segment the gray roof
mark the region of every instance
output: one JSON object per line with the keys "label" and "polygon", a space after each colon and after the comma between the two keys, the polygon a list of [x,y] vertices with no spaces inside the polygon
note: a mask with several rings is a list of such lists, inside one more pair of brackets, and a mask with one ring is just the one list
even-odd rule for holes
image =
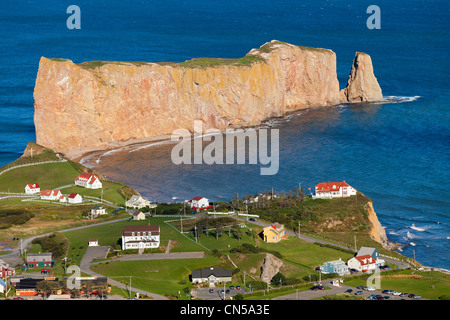
{"label": "gray roof", "polygon": [[192,278],[207,278],[211,276],[212,275],[216,277],[231,277],[232,275],[232,271],[227,269],[215,268],[211,267],[209,268],[204,268],[192,271]]}
{"label": "gray roof", "polygon": [[28,254],[27,255],[27,262],[36,262],[51,261],[52,259],[52,253],[30,253]]}
{"label": "gray roof", "polygon": [[361,247],[356,256],[368,255],[372,256],[375,250],[377,250],[376,248],[366,247]]}

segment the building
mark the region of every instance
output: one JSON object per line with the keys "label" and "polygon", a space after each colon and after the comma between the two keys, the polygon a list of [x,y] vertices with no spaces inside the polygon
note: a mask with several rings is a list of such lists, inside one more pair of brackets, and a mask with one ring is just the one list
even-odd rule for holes
{"label": "building", "polygon": [[31,269],[40,268],[49,268],[53,266],[54,262],[52,258],[52,253],[29,253],[26,258],[27,268]]}
{"label": "building", "polygon": [[88,246],[91,247],[100,245],[98,243],[98,239],[96,238],[94,239],[89,239]]}
{"label": "building", "polygon": [[88,173],[81,173],[75,180],[75,185],[77,185],[85,188],[94,189],[100,189],[102,188],[102,184],[98,177],[96,175]]}
{"label": "building", "polygon": [[76,193],[71,193],[68,197],[67,199],[69,204],[75,204],[82,203],[83,200],[81,195],[80,195]]}
{"label": "building", "polygon": [[62,195],[59,199],[59,202],[62,203],[67,203],[67,198],[66,197]]}
{"label": "building", "polygon": [[263,229],[262,236],[264,241],[268,243],[276,243],[283,239],[286,239],[288,235],[286,234],[285,230],[284,225],[280,225],[279,223],[276,223]]}
{"label": "building", "polygon": [[320,271],[325,274],[334,273],[340,275],[348,274],[349,272],[349,268],[346,264],[345,262],[340,259],[338,260],[330,261],[326,262],[320,267]]}
{"label": "building", "polygon": [[193,210],[198,210],[209,209],[211,206],[207,198],[197,196],[188,201],[188,202],[190,206]]}
{"label": "building", "polygon": [[127,201],[126,202],[126,206],[132,208],[136,209],[140,209],[147,206],[152,207],[152,205],[150,201],[149,201],[145,198],[139,195],[134,195]]}
{"label": "building", "polygon": [[145,218],[146,218],[144,213],[138,210],[131,210],[130,213],[133,217],[133,220],[145,220]]}
{"label": "building", "polygon": [[122,232],[122,250],[131,249],[138,249],[155,248],[159,247],[160,241],[160,229],[159,225],[135,225],[133,226],[125,226]]}
{"label": "building", "polygon": [[204,268],[192,271],[191,282],[195,284],[203,283],[207,283],[211,286],[214,286],[216,284],[221,283],[232,282],[232,270],[217,268],[211,267],[209,268]]}
{"label": "building", "polygon": [[361,247],[356,256],[361,256],[370,255],[371,257],[375,259],[375,263],[377,267],[383,266],[385,265],[385,261],[380,258],[380,254],[378,250],[378,249],[370,247]]}
{"label": "building", "polygon": [[7,285],[5,281],[3,281],[0,277],[0,293],[4,293],[6,290]]}
{"label": "building", "polygon": [[40,198],[40,199],[45,200],[59,200],[62,195],[60,191],[58,190],[43,190],[45,191],[41,191]]}
{"label": "building", "polygon": [[344,181],[342,182],[325,182],[317,184],[315,188],[315,194],[312,198],[317,198],[328,199],[340,197],[349,197],[356,194],[356,190]]}
{"label": "building", "polygon": [[106,210],[103,206],[99,205],[95,205],[95,206],[91,208],[91,216],[94,218],[98,216],[98,215],[102,215],[107,214]]}
{"label": "building", "polygon": [[3,260],[0,259],[0,279],[4,279],[15,275],[15,269]]}
{"label": "building", "polygon": [[40,186],[36,183],[32,183],[34,184],[27,184],[25,188],[25,193],[28,194],[33,194],[40,193]]}
{"label": "building", "polygon": [[48,281],[54,281],[58,283],[60,288],[60,289],[54,290],[56,294],[60,294],[62,293],[62,289],[61,288],[64,286],[64,282],[58,280],[58,279],[53,278],[35,279],[31,278],[22,279],[22,280],[16,284],[16,293],[14,293],[18,296],[32,296],[37,295],[41,292],[36,288],[38,287],[38,283],[45,280]]}
{"label": "building", "polygon": [[347,264],[350,269],[354,269],[359,271],[362,272],[369,272],[375,270],[377,266],[376,265],[376,261],[372,256],[368,255],[364,255],[362,256],[356,256],[348,260]]}

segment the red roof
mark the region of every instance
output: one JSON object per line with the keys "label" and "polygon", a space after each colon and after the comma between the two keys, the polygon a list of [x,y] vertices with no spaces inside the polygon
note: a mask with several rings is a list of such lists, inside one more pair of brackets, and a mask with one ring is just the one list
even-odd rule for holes
{"label": "red roof", "polygon": [[359,261],[361,265],[365,265],[374,264],[376,262],[374,258],[370,255],[364,255],[360,256],[356,256],[355,258]]}
{"label": "red roof", "polygon": [[76,193],[71,193],[68,198],[74,199],[78,194]]}
{"label": "red roof", "polygon": [[316,190],[316,192],[324,192],[339,191],[341,187],[351,187],[344,181],[342,182],[325,182],[317,184],[315,188]]}
{"label": "red roof", "polygon": [[41,191],[41,195],[44,196],[49,196],[53,195],[56,196],[59,192],[59,190],[43,190],[45,191]]}
{"label": "red roof", "polygon": [[87,181],[88,184],[92,184],[99,178],[96,175],[88,173],[82,173],[76,178],[76,182],[78,180],[83,180]]}
{"label": "red roof", "polygon": [[27,185],[30,189],[34,189],[39,188],[41,187],[36,183],[32,183],[34,184],[27,184]]}
{"label": "red roof", "polygon": [[198,200],[196,201],[203,199],[203,197],[202,197],[197,196],[191,199],[192,200]]}

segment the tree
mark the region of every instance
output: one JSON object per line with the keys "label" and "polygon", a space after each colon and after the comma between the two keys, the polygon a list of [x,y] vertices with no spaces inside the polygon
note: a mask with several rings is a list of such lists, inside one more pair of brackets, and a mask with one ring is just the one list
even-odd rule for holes
{"label": "tree", "polygon": [[271,284],[274,285],[285,285],[287,284],[287,280],[285,276],[280,272],[276,273],[271,280]]}
{"label": "tree", "polygon": [[36,288],[39,291],[44,295],[42,296],[47,296],[60,289],[61,289],[61,287],[57,281],[48,280],[44,280],[37,283]]}

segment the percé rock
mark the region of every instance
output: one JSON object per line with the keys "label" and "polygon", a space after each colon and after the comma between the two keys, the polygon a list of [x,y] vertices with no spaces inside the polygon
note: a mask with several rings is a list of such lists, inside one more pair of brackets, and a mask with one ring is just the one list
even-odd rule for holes
{"label": "perc\u00e9 rock", "polygon": [[357,53],[347,88],[340,91],[336,70],[336,54],[330,50],[298,46],[274,40],[250,52],[242,59],[223,59],[201,58],[179,63],[159,63],[98,61],[76,64],[69,60],[41,58],[34,91],[36,143],[64,153],[77,151],[113,148],[115,143],[170,135],[176,129],[193,130],[194,120],[202,120],[204,129],[215,128],[220,129],[254,126],[271,117],[282,116],[290,111],[312,107],[327,106],[350,102],[369,102],[382,100],[381,91],[374,75],[370,57]]}

